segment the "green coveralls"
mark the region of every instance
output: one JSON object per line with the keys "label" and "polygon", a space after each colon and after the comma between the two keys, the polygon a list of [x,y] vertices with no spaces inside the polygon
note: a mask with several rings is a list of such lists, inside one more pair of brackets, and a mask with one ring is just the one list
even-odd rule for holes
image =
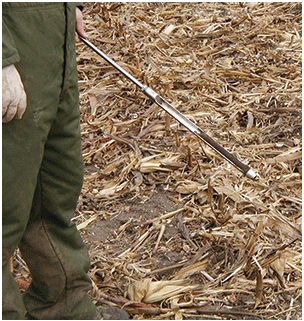
{"label": "green coveralls", "polygon": [[[2,230],[3,264],[2,280],[3,306],[3,319],[24,319],[27,311],[29,318],[40,319],[95,319],[95,308],[87,293],[92,286],[87,274],[89,267],[89,259],[87,251],[75,226],[71,221],[82,185],[83,173],[80,138],[77,75],[75,51],[75,3],[11,3],[2,3],[3,15],[3,67],[14,63],[19,72],[27,95],[27,109],[22,120],[15,120],[3,125],[3,226]],[[9,260],[18,245],[32,275],[32,285],[22,297],[9,269]]]}

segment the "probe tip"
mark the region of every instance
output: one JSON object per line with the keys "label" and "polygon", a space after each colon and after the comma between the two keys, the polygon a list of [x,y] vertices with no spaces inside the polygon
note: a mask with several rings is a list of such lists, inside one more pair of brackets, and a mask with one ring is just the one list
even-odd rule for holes
{"label": "probe tip", "polygon": [[250,168],[246,174],[246,178],[247,177],[253,180],[258,180],[258,176],[256,172],[251,169]]}

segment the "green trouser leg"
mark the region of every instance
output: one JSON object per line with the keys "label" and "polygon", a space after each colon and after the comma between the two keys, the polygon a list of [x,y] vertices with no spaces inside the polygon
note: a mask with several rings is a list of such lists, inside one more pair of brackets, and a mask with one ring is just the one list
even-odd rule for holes
{"label": "green trouser leg", "polygon": [[31,316],[37,319],[88,319],[94,317],[94,308],[87,294],[90,287],[90,281],[86,275],[89,268],[89,260],[85,247],[75,226],[70,220],[75,208],[80,189],[82,178],[82,165],[79,141],[79,116],[69,106],[77,106],[75,91],[70,87],[59,107],[56,119],[49,134],[45,149],[44,156],[36,187],[31,218],[24,235],[19,245],[21,252],[29,267],[33,277],[33,283],[25,295],[24,300],[27,310]]}
{"label": "green trouser leg", "polygon": [[[26,311],[32,319],[95,319],[95,307],[86,292],[92,287],[87,275],[89,260],[87,252],[76,228],[71,222],[82,183],[83,173],[80,140],[77,77],[75,65],[74,38],[74,29],[66,33],[67,16],[74,19],[70,12],[63,10],[63,4],[49,3],[47,9],[40,9],[21,10],[7,17],[6,13],[2,15],[17,35],[15,40],[21,60],[16,66],[20,73],[27,95],[28,101],[26,113],[20,121],[13,121],[3,125],[2,134],[3,139],[2,184],[3,197],[2,246],[3,255],[2,266],[2,291],[3,295],[2,310],[2,319],[24,319]],[[32,275],[32,284],[22,298],[9,269],[9,260],[18,245]],[[70,25],[75,25],[73,20]]]}

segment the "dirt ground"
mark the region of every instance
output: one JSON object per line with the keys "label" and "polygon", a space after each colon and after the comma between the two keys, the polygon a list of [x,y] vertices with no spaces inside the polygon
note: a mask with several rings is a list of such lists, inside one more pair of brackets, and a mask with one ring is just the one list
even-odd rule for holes
{"label": "dirt ground", "polygon": [[[163,214],[172,212],[182,208],[182,204],[177,204],[169,192],[164,192],[161,187],[153,193],[149,199],[145,200],[139,197],[129,200],[121,201],[116,211],[119,213],[107,220],[100,220],[96,221],[86,229],[86,238],[92,249],[96,246],[102,250],[102,247],[111,247],[116,254],[122,253],[130,247],[130,242],[132,243],[137,241],[136,235],[142,234],[138,231],[147,225],[151,225],[151,222]],[[183,257],[183,250],[169,251],[162,251],[160,250],[153,253],[155,261],[154,265],[160,269],[169,265],[182,261]],[[173,218],[166,228],[163,235],[163,240],[166,241],[181,237],[186,242],[190,241],[183,235],[183,231],[177,219]],[[117,237],[117,232],[122,225],[129,224],[124,231],[123,237]]]}

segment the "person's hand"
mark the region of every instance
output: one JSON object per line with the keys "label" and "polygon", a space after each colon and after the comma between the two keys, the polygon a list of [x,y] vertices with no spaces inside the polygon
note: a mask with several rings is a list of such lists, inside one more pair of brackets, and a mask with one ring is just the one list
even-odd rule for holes
{"label": "person's hand", "polygon": [[76,33],[81,36],[85,38],[87,37],[87,35],[85,31],[85,28],[83,20],[83,15],[81,10],[77,7],[76,8]]}
{"label": "person's hand", "polygon": [[14,119],[21,119],[25,111],[26,107],[26,94],[19,74],[17,70],[14,65],[10,65],[2,68],[2,122],[6,123]]}

